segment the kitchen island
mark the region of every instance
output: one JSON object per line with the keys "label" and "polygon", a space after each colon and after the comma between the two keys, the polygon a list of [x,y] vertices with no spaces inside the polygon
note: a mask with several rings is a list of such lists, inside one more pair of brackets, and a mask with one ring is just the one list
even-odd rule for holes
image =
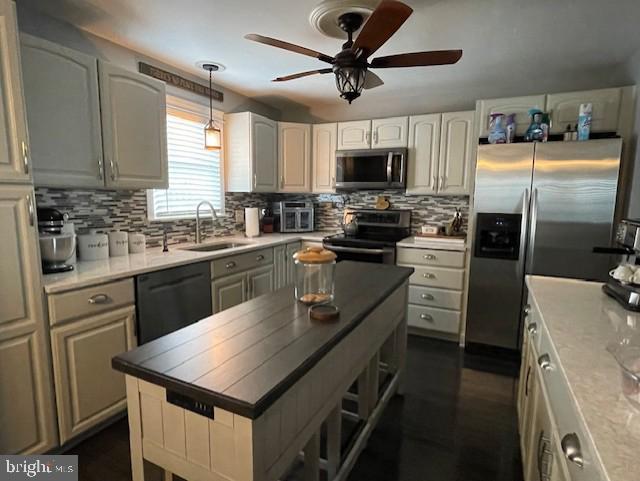
{"label": "kitchen island", "polygon": [[[342,261],[336,268],[335,303],[340,310],[340,319],[330,322],[309,320],[306,306],[295,301],[291,286],[231,308],[114,358],[113,367],[126,375],[133,481],[144,480],[143,460],[147,460],[188,480],[219,480],[265,481],[281,479],[303,451],[305,477],[309,480],[319,480],[321,468],[327,470],[327,479],[345,479],[390,397],[402,389],[406,350],[407,281],[414,269],[394,266]],[[359,428],[346,450],[341,449],[342,398],[355,396],[347,391],[357,383],[357,412],[348,415],[359,419]],[[320,460],[321,439],[326,440],[326,460]],[[321,428],[326,422],[326,436],[320,437]]]}

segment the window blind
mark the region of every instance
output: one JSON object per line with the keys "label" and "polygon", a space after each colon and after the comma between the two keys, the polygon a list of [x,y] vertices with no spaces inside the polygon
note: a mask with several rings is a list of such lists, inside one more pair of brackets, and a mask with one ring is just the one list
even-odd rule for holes
{"label": "window blind", "polygon": [[221,167],[220,151],[212,151],[204,149],[204,135],[203,128],[208,119],[191,114],[183,115],[177,110],[170,109],[167,118],[167,143],[169,188],[165,190],[152,190],[152,199],[149,206],[152,211],[152,218],[159,220],[173,218],[187,218],[195,216],[197,204],[203,200],[207,200],[212,203],[218,214],[223,213],[224,205],[223,185]]}

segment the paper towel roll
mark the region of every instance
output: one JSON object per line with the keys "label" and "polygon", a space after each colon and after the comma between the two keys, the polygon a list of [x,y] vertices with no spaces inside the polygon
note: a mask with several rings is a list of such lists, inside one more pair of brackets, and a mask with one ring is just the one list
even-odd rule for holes
{"label": "paper towel roll", "polygon": [[259,222],[259,212],[258,208],[245,208],[245,235],[248,237],[256,237],[260,235]]}

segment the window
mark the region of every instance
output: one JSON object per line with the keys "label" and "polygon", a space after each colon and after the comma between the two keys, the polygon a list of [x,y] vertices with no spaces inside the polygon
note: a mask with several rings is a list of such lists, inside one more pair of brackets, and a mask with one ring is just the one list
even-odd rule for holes
{"label": "window", "polygon": [[171,220],[195,217],[197,204],[203,200],[211,202],[219,215],[224,213],[224,192],[221,156],[221,151],[210,151],[204,149],[204,126],[208,121],[208,109],[204,106],[168,96],[167,101],[167,143],[169,188],[148,190],[148,215],[151,220]]}

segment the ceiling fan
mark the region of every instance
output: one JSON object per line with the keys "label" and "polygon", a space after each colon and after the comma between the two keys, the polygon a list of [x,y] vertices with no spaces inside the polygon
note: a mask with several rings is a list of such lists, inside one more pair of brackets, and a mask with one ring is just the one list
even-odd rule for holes
{"label": "ceiling fan", "polygon": [[316,58],[333,66],[325,68],[279,77],[272,81],[276,82],[287,81],[316,74],[334,73],[340,96],[350,103],[360,96],[362,89],[376,88],[384,83],[370,68],[395,68],[454,64],[462,57],[462,50],[445,50],[407,53],[374,58],[370,61],[367,59],[392,37],[413,12],[412,8],[397,0],[382,0],[367,21],[358,36],[353,40],[353,33],[361,27],[364,19],[360,13],[345,13],[339,17],[339,27],[347,33],[348,41],[342,45],[342,50],[333,57],[307,48],[276,39],[256,34],[245,34],[246,39]]}

